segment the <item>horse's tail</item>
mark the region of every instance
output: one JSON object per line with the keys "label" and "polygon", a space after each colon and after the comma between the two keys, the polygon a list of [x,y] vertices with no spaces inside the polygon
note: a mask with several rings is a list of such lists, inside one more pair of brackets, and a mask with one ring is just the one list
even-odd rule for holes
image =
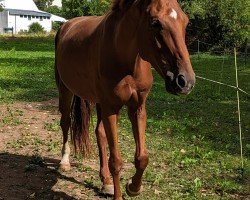
{"label": "horse's tail", "polygon": [[75,95],[72,102],[71,113],[71,139],[73,143],[75,151],[75,153],[80,153],[84,156],[88,156],[89,155],[91,150],[91,146],[89,134],[89,128],[91,113],[90,102],[86,100],[83,100],[79,97]]}

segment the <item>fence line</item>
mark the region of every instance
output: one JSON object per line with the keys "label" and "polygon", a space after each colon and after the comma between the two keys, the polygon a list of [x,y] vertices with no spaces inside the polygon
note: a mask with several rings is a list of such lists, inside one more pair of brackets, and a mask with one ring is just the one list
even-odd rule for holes
{"label": "fence line", "polygon": [[[196,51],[195,49],[188,49],[194,53],[197,53],[198,54],[198,58],[200,58],[201,51],[200,44],[203,44],[211,47],[214,45],[206,42],[201,41],[198,39],[199,40],[194,40],[193,43],[197,42],[197,47]],[[244,52],[239,52],[237,53],[238,55],[241,54],[244,56],[245,67],[247,63],[247,57],[250,56],[250,53],[248,53],[248,46],[246,42],[245,52],[244,50]],[[226,54],[226,50],[221,51],[215,50],[214,50],[211,52],[225,55]],[[234,53],[232,52],[231,52],[232,54]]]}
{"label": "fence line", "polygon": [[[240,100],[240,92],[248,96],[249,98],[250,94],[250,93],[247,92],[239,87],[238,71],[237,56],[237,52],[235,47],[234,50],[234,60],[235,70],[236,86],[228,84],[221,82],[224,70],[225,61],[226,55],[226,51],[222,51],[223,55],[221,67],[221,71],[217,71],[221,73],[220,76],[220,80],[218,81],[214,80],[204,77],[197,75],[196,77],[199,79],[211,82],[217,84],[232,88],[236,90],[237,92],[237,103],[238,115],[239,141],[240,149],[241,167],[241,174],[243,177],[244,170],[244,166],[243,147],[242,128],[241,123],[242,123],[241,119]],[[200,59],[200,49],[199,45],[200,41],[198,39],[198,47],[197,51],[198,55],[198,59]],[[245,58],[245,65],[246,67],[247,57],[247,52],[244,54]],[[208,45],[210,45],[207,43],[203,43]],[[219,89],[220,91],[220,86]]]}
{"label": "fence line", "polygon": [[218,84],[226,86],[237,90],[238,91],[239,91],[249,96],[250,96],[250,94],[245,91],[242,89],[238,87],[224,83],[210,79],[202,77],[203,76],[197,76],[196,74],[196,78],[204,80]]}

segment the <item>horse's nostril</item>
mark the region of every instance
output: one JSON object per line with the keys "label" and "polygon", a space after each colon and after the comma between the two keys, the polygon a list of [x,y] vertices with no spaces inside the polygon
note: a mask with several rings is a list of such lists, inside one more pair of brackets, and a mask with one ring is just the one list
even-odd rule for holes
{"label": "horse's nostril", "polygon": [[186,81],[184,76],[183,75],[179,75],[176,80],[177,85],[182,89],[182,88],[186,87],[187,82]]}

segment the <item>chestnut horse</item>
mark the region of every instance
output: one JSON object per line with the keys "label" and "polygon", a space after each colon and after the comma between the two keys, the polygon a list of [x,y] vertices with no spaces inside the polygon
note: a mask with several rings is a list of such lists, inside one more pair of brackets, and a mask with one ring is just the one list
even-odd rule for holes
{"label": "chestnut horse", "polygon": [[[62,159],[60,163],[60,168],[67,171],[70,167],[69,157],[70,151],[68,140],[68,131],[70,127],[75,150],[86,153],[90,150],[88,130],[90,115],[90,102],[96,104],[97,116],[97,126],[95,131],[99,150],[100,164],[100,177],[103,185],[102,193],[114,194],[114,200],[122,199],[122,194],[120,188],[120,172],[122,168],[122,160],[118,145],[118,118],[120,110],[125,104],[128,108],[128,115],[131,122],[136,145],[134,162],[136,170],[135,174],[126,186],[127,195],[134,196],[140,194],[142,187],[142,179],[143,173],[148,164],[148,157],[145,142],[146,112],[145,103],[153,82],[151,64],[165,81],[166,89],[171,94],[188,94],[192,89],[195,83],[195,77],[185,42],[185,30],[188,23],[188,18],[181,8],[176,0],[115,0],[109,12],[105,16],[80,17],[72,19],[63,25],[56,36],[56,57],[55,72],[59,94],[59,109],[61,113],[61,126],[63,133]],[[107,143],[110,151],[110,158],[107,157]]]}

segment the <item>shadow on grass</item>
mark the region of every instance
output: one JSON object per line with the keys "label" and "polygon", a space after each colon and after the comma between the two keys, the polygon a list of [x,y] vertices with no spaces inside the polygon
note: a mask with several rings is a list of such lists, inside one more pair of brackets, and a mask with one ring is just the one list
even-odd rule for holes
{"label": "shadow on grass", "polygon": [[36,37],[32,37],[26,36],[28,37],[0,37],[0,50],[8,51],[14,49],[17,51],[38,51],[42,52],[49,51],[54,51],[54,36],[46,36]]}
{"label": "shadow on grass", "polygon": [[[33,157],[6,153],[0,153],[0,171],[2,172],[0,175],[0,199],[13,199],[20,200],[29,199],[44,200],[44,199],[48,200],[52,199],[57,200],[57,199],[74,200],[75,198],[70,196],[66,193],[57,191],[53,191],[53,186],[57,183],[58,179],[62,179],[74,183],[78,184],[85,188],[93,190],[96,194],[96,196],[103,197],[99,192],[99,189],[95,186],[86,182],[82,183],[74,179],[75,178],[65,176],[59,173],[56,169],[58,165],[59,161],[54,159],[45,158],[45,160],[41,162]],[[38,164],[31,164],[31,161],[36,161]]]}

